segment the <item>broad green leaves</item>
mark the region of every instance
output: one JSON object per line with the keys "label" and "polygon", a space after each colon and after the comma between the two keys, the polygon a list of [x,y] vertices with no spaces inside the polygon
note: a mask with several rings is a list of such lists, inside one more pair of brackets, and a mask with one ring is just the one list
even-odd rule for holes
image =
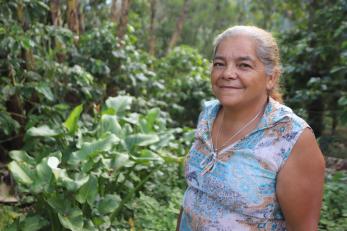
{"label": "broad green leaves", "polygon": [[133,98],[129,96],[118,96],[116,97],[111,97],[106,100],[106,105],[108,108],[113,109],[116,115],[122,115],[125,111],[129,110],[132,102]]}
{"label": "broad green leaves", "polygon": [[83,215],[82,211],[78,208],[71,208],[69,209],[63,213],[58,213],[58,215],[59,219],[64,227],[73,231],[75,231],[82,230],[84,222],[83,221]]}
{"label": "broad green leaves", "polygon": [[31,185],[33,182],[34,184],[34,172],[32,168],[31,170],[31,166],[24,162],[19,164],[18,162],[14,161],[12,161],[8,166],[9,169],[16,180],[17,181],[25,185]]}
{"label": "broad green leaves", "polygon": [[121,202],[121,197],[120,199],[119,195],[113,194],[108,194],[104,196],[106,197],[101,198],[101,199],[98,203],[98,210],[101,214],[105,214],[112,213],[118,207],[120,202]]}
{"label": "broad green leaves", "polygon": [[111,150],[113,146],[119,142],[119,138],[117,137],[113,134],[107,134],[106,137],[100,139],[92,142],[91,143],[87,142],[83,143],[83,144],[80,150],[72,153],[72,154],[69,161],[70,164],[76,164],[87,159],[87,158],[92,157],[100,152],[106,152]]}
{"label": "broad green leaves", "polygon": [[104,114],[101,119],[101,132],[110,132],[114,134],[118,137],[123,137],[124,135],[124,134],[120,125],[118,121],[118,117],[114,115],[110,115]]}
{"label": "broad green leaves", "polygon": [[75,107],[61,126],[53,129],[46,125],[30,128],[27,132],[27,136],[33,137],[40,137],[43,152],[28,153],[23,150],[12,151],[11,156],[13,160],[8,166],[16,181],[21,187],[34,196],[39,203],[50,207],[49,213],[54,214],[55,220],[51,216],[43,216],[57,229],[65,228],[72,230],[103,230],[109,228],[119,217],[124,206],[135,196],[165,162],[170,163],[179,163],[176,159],[169,155],[169,150],[163,152],[167,148],[178,148],[167,144],[175,140],[174,134],[176,130],[168,130],[160,117],[160,110],[156,108],[151,109],[146,113],[135,113],[130,110],[134,99],[129,96],[110,97],[106,102],[106,108],[92,119],[88,118],[88,122],[83,120],[87,117],[82,117],[82,105]]}
{"label": "broad green leaves", "polygon": [[37,127],[33,127],[28,130],[27,133],[28,136],[39,137],[51,137],[56,136],[60,134],[59,132],[50,128],[46,125],[42,125],[44,126]]}
{"label": "broad green leaves", "polygon": [[77,123],[79,119],[81,113],[83,109],[83,105],[78,105],[80,106],[75,107],[67,119],[64,123],[64,125],[67,129],[69,133],[74,134],[76,131],[78,127]]}
{"label": "broad green leaves", "polygon": [[98,194],[98,189],[99,187],[97,178],[93,175],[90,175],[88,182],[87,182],[81,187],[76,195],[76,200],[80,203],[82,204],[88,201],[89,205],[92,205],[94,201],[95,201]]}

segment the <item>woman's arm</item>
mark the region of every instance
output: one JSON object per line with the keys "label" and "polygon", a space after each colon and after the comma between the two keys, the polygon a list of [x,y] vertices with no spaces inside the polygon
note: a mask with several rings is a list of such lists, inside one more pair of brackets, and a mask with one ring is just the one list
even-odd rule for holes
{"label": "woman's arm", "polygon": [[300,136],[297,142],[293,148],[292,152],[287,161],[279,173],[277,181],[276,191],[279,202],[285,218],[288,231],[309,231],[317,230],[320,216],[320,211],[323,192],[324,179],[325,163],[324,158],[319,148],[312,130],[307,128],[303,132]]}

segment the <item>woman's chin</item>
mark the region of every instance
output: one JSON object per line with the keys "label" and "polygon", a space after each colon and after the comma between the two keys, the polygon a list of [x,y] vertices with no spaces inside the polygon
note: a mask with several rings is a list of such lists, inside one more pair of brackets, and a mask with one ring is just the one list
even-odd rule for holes
{"label": "woman's chin", "polygon": [[239,94],[237,95],[223,95],[217,96],[218,99],[222,105],[228,107],[232,107],[237,106],[242,104],[243,100],[242,98],[244,98]]}

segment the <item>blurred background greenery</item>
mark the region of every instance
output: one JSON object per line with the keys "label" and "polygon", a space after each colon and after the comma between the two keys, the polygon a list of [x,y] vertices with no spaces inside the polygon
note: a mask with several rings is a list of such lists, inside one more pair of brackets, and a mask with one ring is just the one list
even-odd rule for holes
{"label": "blurred background greenery", "polygon": [[326,183],[319,230],[347,230],[347,150],[347,0],[291,0],[287,1],[265,0],[221,0],[217,1],[193,0],[0,0],[0,230],[174,230],[183,193],[186,186],[183,175],[183,161],[192,141],[197,118],[203,102],[212,98],[209,82],[209,72],[213,38],[227,27],[239,24],[256,25],[272,32],[280,44],[283,73],[281,79],[285,103],[291,107],[312,126],[327,160]]}

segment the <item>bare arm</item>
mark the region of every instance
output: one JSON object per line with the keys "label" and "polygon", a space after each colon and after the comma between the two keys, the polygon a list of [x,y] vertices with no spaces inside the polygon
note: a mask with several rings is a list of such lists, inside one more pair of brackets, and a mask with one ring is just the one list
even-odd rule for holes
{"label": "bare arm", "polygon": [[324,159],[311,129],[306,128],[300,136],[297,142],[293,148],[292,152],[284,166],[279,173],[277,181],[276,191],[279,202],[285,218],[288,231],[309,231],[317,230],[320,216],[321,203],[323,194],[324,176],[325,164]]}

